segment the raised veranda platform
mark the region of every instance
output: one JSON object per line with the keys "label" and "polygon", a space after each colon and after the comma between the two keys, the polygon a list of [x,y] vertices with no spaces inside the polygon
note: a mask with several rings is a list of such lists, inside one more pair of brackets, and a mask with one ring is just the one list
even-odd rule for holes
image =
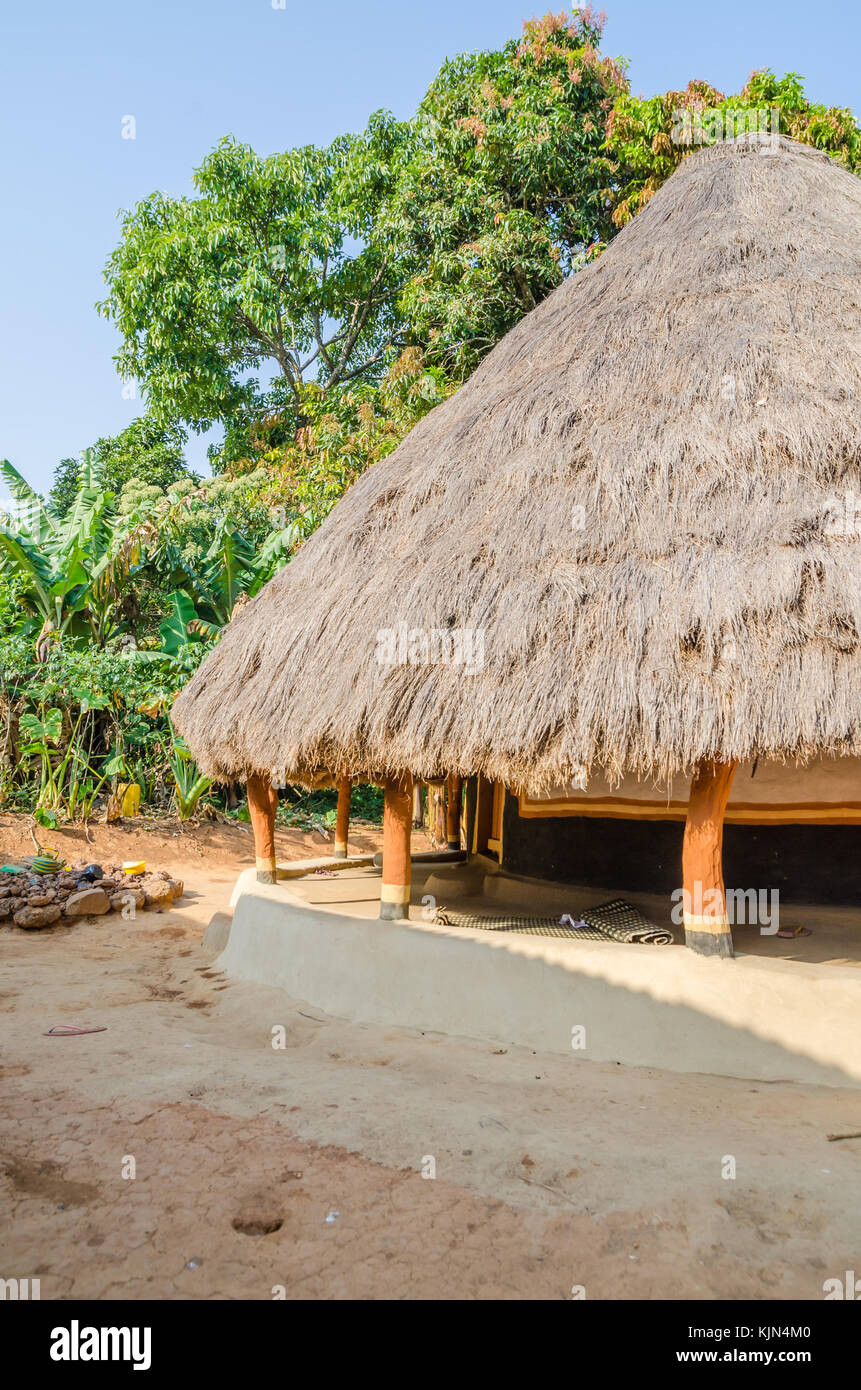
{"label": "raised veranda platform", "polygon": [[[748,1078],[861,1086],[861,912],[854,909],[807,907],[783,912],[784,920],[803,921],[815,934],[792,941],[761,935],[756,927],[734,927],[735,959],[702,957],[684,948],[682,927],[672,926],[678,946],[610,944],[439,926],[422,918],[423,899],[437,906],[537,915],[580,912],[614,895],[612,891],[554,885],[508,875],[480,857],[464,863],[412,861],[411,920],[380,921],[380,870],[368,859],[350,859],[334,870],[331,859],[280,866],[276,884],[259,883],[253,868],[240,875],[233,894],[234,917],[219,962],[232,977],[274,984],[321,1010],[351,1020],[487,1039],[497,1045],[519,1045],[599,1061]],[[658,923],[670,924],[668,899],[625,893],[626,897]]]}

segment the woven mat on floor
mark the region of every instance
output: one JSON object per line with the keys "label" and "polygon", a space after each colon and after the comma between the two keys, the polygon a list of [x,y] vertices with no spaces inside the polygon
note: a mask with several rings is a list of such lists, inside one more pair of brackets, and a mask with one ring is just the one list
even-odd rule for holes
{"label": "woven mat on floor", "polygon": [[621,899],[615,899],[585,912],[578,918],[566,913],[563,917],[513,915],[495,916],[438,907],[432,919],[436,925],[470,928],[582,940],[644,944],[671,944],[674,939],[672,933],[650,921],[632,905]]}

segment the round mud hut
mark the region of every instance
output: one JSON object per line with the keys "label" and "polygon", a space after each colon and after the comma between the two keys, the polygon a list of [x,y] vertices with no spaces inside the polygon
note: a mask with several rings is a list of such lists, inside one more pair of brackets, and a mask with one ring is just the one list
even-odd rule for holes
{"label": "round mud hut", "polygon": [[393,453],[361,476],[294,558],[234,620],[174,705],[174,719],[204,769],[221,780],[247,779],[260,876],[274,881],[274,782],[340,785],[339,852],[346,849],[345,805],[351,779],[379,782],[386,788],[380,916],[408,917],[413,779],[465,786],[465,825],[450,806],[449,832],[520,876],[683,893],[686,942],[698,952],[732,954],[724,886],[781,887],[797,900],[858,900],[861,779],[861,181],[816,149],[780,137],[749,135],[693,153],[595,263],[568,279],[508,333],[459,391],[424,418]]}

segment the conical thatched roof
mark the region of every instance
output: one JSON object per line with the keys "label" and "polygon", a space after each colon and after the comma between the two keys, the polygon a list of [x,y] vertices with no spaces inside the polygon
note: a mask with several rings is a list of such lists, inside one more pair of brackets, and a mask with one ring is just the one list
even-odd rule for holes
{"label": "conical thatched roof", "polygon": [[[705,758],[861,753],[861,181],[814,148],[748,135],[692,154],[595,264],[564,283],[504,338],[459,392],[428,415],[394,453],[360,478],[294,559],[236,619],[175,704],[175,719],[204,768],[224,778],[281,768],[291,780],[310,781],[324,773],[475,773],[534,790],[569,780],[585,765],[665,776]],[[484,665],[381,663],[379,631],[469,629],[483,645]]]}

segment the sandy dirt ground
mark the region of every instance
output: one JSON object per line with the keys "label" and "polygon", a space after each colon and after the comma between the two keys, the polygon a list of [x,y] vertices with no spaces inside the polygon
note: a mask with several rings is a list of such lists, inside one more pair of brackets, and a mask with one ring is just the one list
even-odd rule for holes
{"label": "sandy dirt ground", "polygon": [[[253,855],[250,831],[239,825],[208,825],[192,831],[96,826],[89,846],[80,832],[50,836],[70,856],[116,861],[138,856],[185,879],[186,895],[170,912],[93,919],[38,932],[0,929],[0,1277],[40,1279],[42,1299],[240,1299],[305,1298],[560,1299],[693,1298],[822,1299],[824,1280],[861,1267],[861,1140],[828,1141],[828,1133],[861,1131],[861,1093],[625,1068],[437,1035],[348,1024],[273,989],[229,981],[201,942],[209,921],[227,908],[234,877]],[[24,823],[0,815],[0,854],[7,858],[33,851]],[[327,852],[321,836],[281,832],[278,854],[293,859]],[[45,1029],[64,1023],[102,1024],[107,1031],[76,1037],[45,1037]],[[351,841],[359,849],[376,848],[379,833],[369,829]]]}

